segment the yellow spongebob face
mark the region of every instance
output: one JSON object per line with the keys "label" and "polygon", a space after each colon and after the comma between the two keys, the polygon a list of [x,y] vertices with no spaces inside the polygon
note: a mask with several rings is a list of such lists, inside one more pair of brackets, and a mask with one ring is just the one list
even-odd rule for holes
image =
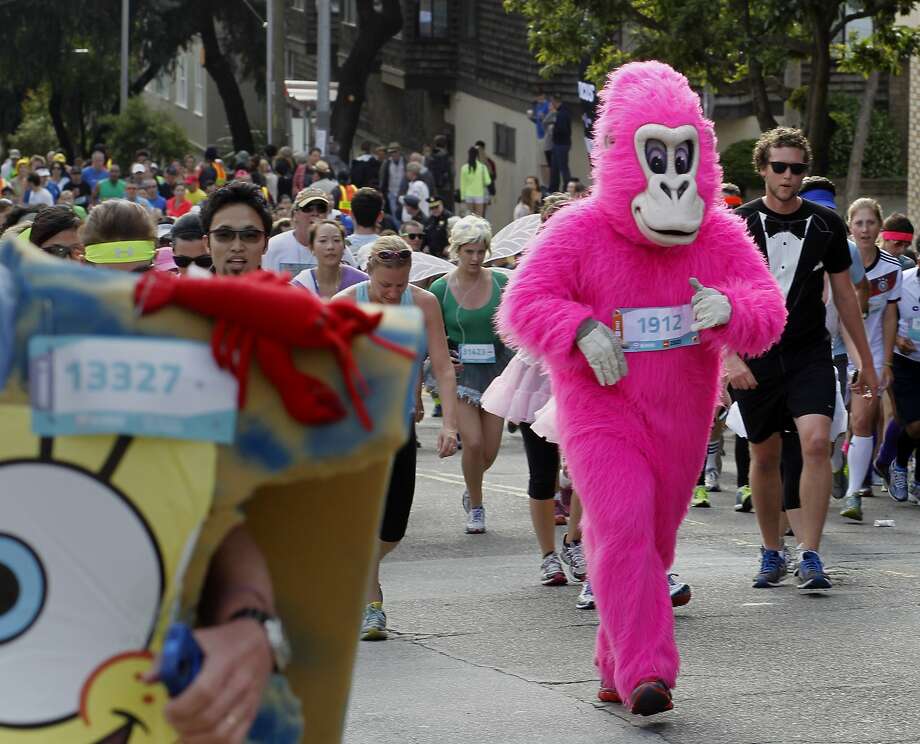
{"label": "yellow spongebob face", "polygon": [[[142,681],[170,619],[178,584],[172,578],[179,571],[209,499],[194,498],[210,488],[207,484],[187,482],[178,503],[175,496],[192,460],[200,463],[202,451],[184,452],[156,442],[99,436],[40,441],[28,434],[13,448],[6,446],[9,418],[4,418],[0,432],[0,744],[58,743],[63,744],[131,744],[172,740],[162,712],[167,700],[165,688]],[[38,457],[16,457],[17,450],[29,450],[30,440]],[[155,469],[162,475],[159,481],[150,476]]]}

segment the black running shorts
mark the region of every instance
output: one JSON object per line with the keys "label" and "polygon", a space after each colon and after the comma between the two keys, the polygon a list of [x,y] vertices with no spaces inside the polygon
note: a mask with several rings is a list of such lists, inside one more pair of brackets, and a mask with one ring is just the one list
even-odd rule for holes
{"label": "black running shorts", "polygon": [[835,373],[829,347],[822,344],[805,352],[780,352],[775,348],[763,357],[747,361],[758,385],[754,390],[732,390],[733,395],[738,403],[749,441],[756,444],[764,441],[774,434],[782,432],[789,418],[795,419],[803,415],[822,414],[833,420],[836,398]]}
{"label": "black running shorts", "polygon": [[892,392],[894,397],[898,419],[904,426],[920,420],[920,363],[903,356],[896,352],[893,356],[892,367],[893,375]]}
{"label": "black running shorts", "polygon": [[381,540],[387,542],[399,542],[405,535],[414,497],[416,470],[417,449],[415,428],[413,424],[407,441],[395,456],[388,489],[383,517],[379,535]]}

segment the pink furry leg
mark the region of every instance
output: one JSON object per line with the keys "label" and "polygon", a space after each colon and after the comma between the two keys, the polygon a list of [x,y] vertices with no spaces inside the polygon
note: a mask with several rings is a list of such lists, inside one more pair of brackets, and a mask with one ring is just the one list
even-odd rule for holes
{"label": "pink furry leg", "polygon": [[578,484],[589,526],[589,557],[590,575],[601,622],[611,646],[601,656],[609,670],[615,658],[614,682],[621,699],[627,700],[640,681],[660,678],[669,688],[674,686],[678,665],[678,657],[673,635],[673,617],[665,574],[667,567],[662,564],[656,544],[656,485],[651,466],[636,449],[636,443],[594,429],[588,437],[572,437],[566,448],[574,482]]}

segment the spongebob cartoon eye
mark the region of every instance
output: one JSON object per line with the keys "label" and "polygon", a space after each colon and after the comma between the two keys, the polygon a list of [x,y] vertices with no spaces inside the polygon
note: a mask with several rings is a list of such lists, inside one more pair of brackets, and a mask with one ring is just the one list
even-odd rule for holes
{"label": "spongebob cartoon eye", "polygon": [[160,610],[164,582],[162,560],[151,531],[131,502],[101,476],[61,462],[34,460],[0,462],[0,692],[0,727],[34,728],[65,720],[78,714],[82,684],[101,661],[125,652],[147,648]]}

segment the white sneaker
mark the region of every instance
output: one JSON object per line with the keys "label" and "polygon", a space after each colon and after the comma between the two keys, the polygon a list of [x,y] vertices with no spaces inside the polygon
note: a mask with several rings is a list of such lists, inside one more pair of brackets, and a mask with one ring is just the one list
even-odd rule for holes
{"label": "white sneaker", "polygon": [[481,506],[479,507],[471,508],[469,512],[465,530],[467,534],[481,534],[486,532],[485,517],[485,508]]}
{"label": "white sneaker", "polygon": [[563,543],[561,553],[561,558],[564,563],[569,566],[572,576],[575,581],[584,581],[587,573],[587,569],[581,540],[568,542],[567,535],[563,537]]}
{"label": "white sneaker", "polygon": [[559,556],[555,551],[544,557],[541,567],[541,583],[546,586],[563,585],[567,583],[567,579]]}
{"label": "white sneaker", "polygon": [[576,603],[576,609],[585,610],[595,609],[595,600],[589,579],[582,584],[582,588]]}
{"label": "white sneaker", "polygon": [[721,490],[719,480],[719,471],[715,469],[706,469],[704,476],[704,481],[707,492],[720,492]]}

